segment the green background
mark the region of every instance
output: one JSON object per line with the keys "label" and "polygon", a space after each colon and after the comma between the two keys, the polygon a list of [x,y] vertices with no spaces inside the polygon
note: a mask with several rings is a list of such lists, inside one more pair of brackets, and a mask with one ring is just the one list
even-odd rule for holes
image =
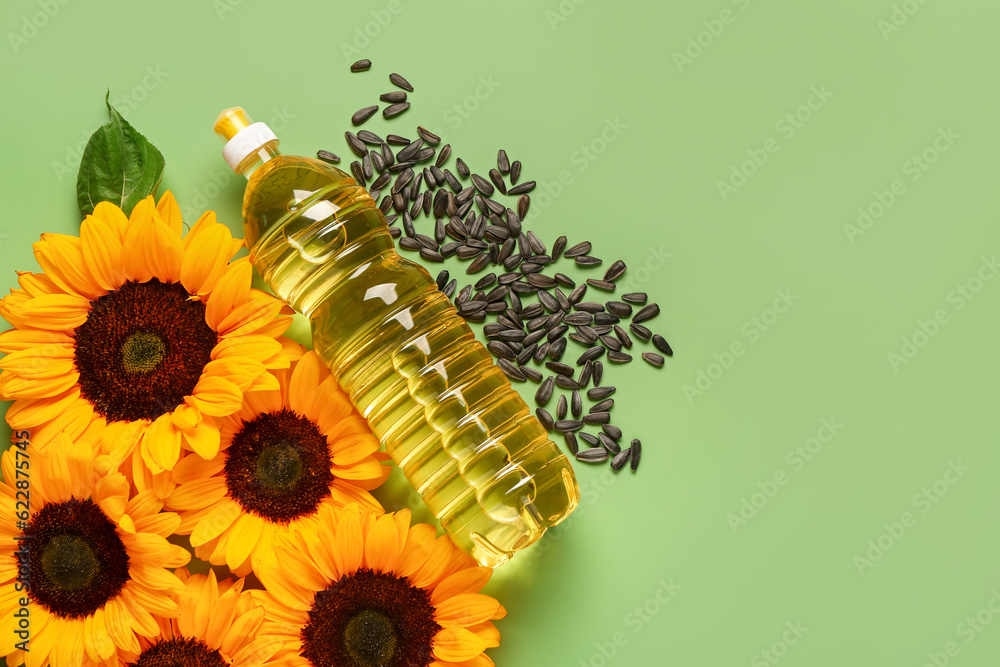
{"label": "green background", "polygon": [[[30,246],[42,232],[76,233],[75,152],[106,117],[102,99],[107,88],[121,113],[163,151],[167,162],[165,181],[190,216],[210,207],[238,233],[241,184],[229,176],[210,126],[221,108],[242,104],[255,119],[275,123],[286,153],[349,152],[342,138],[351,114],[390,88],[386,75],[398,70],[417,87],[406,115],[365,125],[376,132],[410,134],[418,123],[440,131],[472,168],[486,172],[502,146],[539,185],[526,224],[549,243],[560,234],[594,243],[594,255],[628,262],[628,278],[662,307],[652,327],[670,339],[677,354],[659,371],[640,361],[606,372],[619,389],[613,420],[645,446],[638,474],[577,465],[584,500],[566,527],[498,571],[488,590],[508,607],[501,647],[490,653],[499,665],[923,665],[931,660],[963,666],[994,664],[1000,651],[1000,624],[986,605],[1000,588],[995,511],[1000,496],[997,443],[997,310],[1000,287],[990,263],[1000,248],[995,202],[998,146],[997,3],[985,0],[854,0],[831,3],[751,0],[675,3],[625,1],[379,2],[69,2],[44,17],[45,1],[9,0],[0,8],[4,159],[0,165],[0,253],[5,288],[15,286],[14,269],[36,269]],[[861,206],[876,213],[898,179],[895,200],[865,229],[851,231]],[[563,173],[569,184],[543,208],[540,194]],[[348,63],[363,56],[376,63],[367,74],[349,74]],[[382,496],[391,505],[406,494],[389,488]],[[724,198],[718,182],[738,183]],[[740,168],[753,175],[730,182]]]}

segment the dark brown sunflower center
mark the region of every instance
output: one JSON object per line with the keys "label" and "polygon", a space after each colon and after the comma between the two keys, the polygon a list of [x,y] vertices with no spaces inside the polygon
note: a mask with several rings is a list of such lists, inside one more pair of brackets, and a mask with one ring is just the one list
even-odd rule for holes
{"label": "dark brown sunflower center", "polygon": [[217,650],[209,648],[204,641],[188,637],[182,637],[157,642],[142,652],[136,662],[130,663],[130,667],[228,667],[228,663]]}
{"label": "dark brown sunflower center", "polygon": [[129,579],[128,565],[129,557],[113,523],[93,501],[73,498],[66,502],[46,504],[28,523],[23,535],[30,540],[29,563],[29,593],[34,600],[56,615],[67,618],[78,618],[92,613],[118,594]]}
{"label": "dark brown sunflower center", "polygon": [[322,500],[330,495],[330,485],[333,481],[332,462],[326,438],[312,421],[287,409],[277,412],[263,413],[243,425],[226,452],[225,474],[230,495],[247,511],[274,522],[285,522],[314,512]]}
{"label": "dark brown sunflower center", "polygon": [[390,574],[363,569],[342,578],[316,594],[307,623],[301,632],[302,644],[301,654],[315,667],[425,667],[433,661],[432,646],[433,638],[442,627],[434,620],[434,608],[426,591],[412,586],[407,580]]}
{"label": "dark brown sunflower center", "polygon": [[92,302],[89,317],[75,332],[75,359],[82,394],[107,421],[153,420],[177,407],[194,389],[219,337],[205,322],[206,304],[190,296],[180,284],[164,283],[154,279],[144,283],[130,282]]}
{"label": "dark brown sunflower center", "polygon": [[135,332],[126,339],[121,348],[121,363],[124,370],[129,373],[148,373],[158,367],[166,355],[166,345],[162,338],[155,333],[147,332]]}

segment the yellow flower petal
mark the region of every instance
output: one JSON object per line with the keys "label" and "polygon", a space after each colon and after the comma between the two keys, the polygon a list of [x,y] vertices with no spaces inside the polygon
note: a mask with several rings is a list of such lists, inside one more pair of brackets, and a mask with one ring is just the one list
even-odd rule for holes
{"label": "yellow flower petal", "polygon": [[400,549],[398,531],[392,515],[384,515],[377,518],[374,525],[367,536],[365,544],[365,565],[374,571],[391,572],[396,564]]}
{"label": "yellow flower petal", "polygon": [[242,512],[235,500],[223,499],[212,512],[198,523],[191,535],[190,541],[193,546],[200,546],[216,538],[229,528]]}
{"label": "yellow flower petal", "polygon": [[252,265],[245,259],[235,261],[229,265],[208,299],[206,309],[206,322],[213,329],[219,332],[219,324],[235,309],[247,303],[250,297],[250,289],[252,274]]}
{"label": "yellow flower petal", "polygon": [[231,312],[218,324],[217,331],[222,335],[230,336],[243,335],[254,332],[274,319],[285,304],[269,295],[253,294],[247,302],[236,308]]}
{"label": "yellow flower petal", "polygon": [[231,256],[230,249],[232,238],[230,231],[225,226],[214,222],[214,214],[211,223],[199,224],[185,239],[185,252],[180,279],[188,293],[201,295],[211,293],[216,287],[220,279],[225,272]]}
{"label": "yellow flower petal", "polygon": [[262,519],[255,515],[243,514],[236,521],[230,529],[226,551],[226,561],[230,568],[240,567],[249,557],[261,533]]}
{"label": "yellow flower petal", "polygon": [[481,566],[461,570],[447,577],[436,587],[431,596],[431,602],[435,605],[453,596],[480,591],[490,579],[493,569]]}
{"label": "yellow flower petal", "polygon": [[436,634],[433,641],[433,654],[439,659],[454,662],[459,662],[472,659],[486,648],[484,641],[472,632],[461,627],[446,627]]}
{"label": "yellow flower petal", "polygon": [[480,594],[461,594],[446,599],[436,605],[435,614],[435,620],[444,627],[455,626],[470,626],[490,620],[499,608],[499,603],[492,597]]}
{"label": "yellow flower petal", "polygon": [[65,333],[53,331],[45,331],[30,329],[12,329],[0,333],[0,352],[7,353],[38,348],[38,347],[55,346],[65,347],[70,349],[74,349],[74,339]]}
{"label": "yellow flower petal", "polygon": [[181,448],[181,432],[173,425],[169,412],[160,416],[148,426],[142,440],[141,451],[143,459],[151,471],[155,473],[171,469],[179,459]]}
{"label": "yellow flower petal", "polygon": [[118,206],[106,201],[101,201],[95,205],[93,215],[107,223],[111,230],[121,242],[124,238],[126,229],[128,225],[128,218]]}
{"label": "yellow flower petal", "polygon": [[84,323],[90,313],[90,302],[86,298],[69,294],[45,294],[33,298],[13,308],[13,314],[33,328],[55,331],[63,331],[72,330]]}
{"label": "yellow flower petal", "polygon": [[220,446],[220,433],[215,424],[206,422],[192,430],[183,432],[184,441],[190,449],[204,459],[212,459],[218,453]]}
{"label": "yellow flower petal", "polygon": [[181,237],[183,228],[180,208],[170,190],[166,190],[155,207],[160,217],[170,230],[179,238]]}
{"label": "yellow flower petal", "polygon": [[105,290],[98,285],[89,272],[84,256],[80,238],[61,234],[42,234],[41,240],[33,244],[34,256],[47,276],[66,293],[79,295],[91,300],[103,294]]}
{"label": "yellow flower petal", "polygon": [[192,396],[185,398],[186,402],[192,405],[208,416],[223,417],[238,411],[242,403],[242,393],[234,383],[222,377],[203,377],[198,381]]}
{"label": "yellow flower petal", "polygon": [[83,258],[93,277],[95,284],[105,290],[117,289],[124,283],[126,278],[122,260],[122,244],[116,233],[108,222],[94,215],[88,215],[81,225],[81,238]]}

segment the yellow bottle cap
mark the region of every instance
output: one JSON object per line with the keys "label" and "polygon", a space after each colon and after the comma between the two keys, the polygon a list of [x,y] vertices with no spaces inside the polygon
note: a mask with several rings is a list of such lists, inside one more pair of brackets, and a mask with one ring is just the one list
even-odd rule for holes
{"label": "yellow bottle cap", "polygon": [[241,130],[251,125],[252,122],[245,110],[241,107],[233,107],[222,111],[217,118],[214,125],[214,131],[227,141],[231,139]]}

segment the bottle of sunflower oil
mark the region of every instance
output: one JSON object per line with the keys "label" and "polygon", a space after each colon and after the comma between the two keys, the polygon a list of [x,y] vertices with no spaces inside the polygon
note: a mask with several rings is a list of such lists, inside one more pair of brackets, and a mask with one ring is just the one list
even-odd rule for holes
{"label": "bottle of sunflower oil", "polygon": [[264,123],[252,123],[241,107],[224,110],[215,123],[215,131],[228,141],[222,153],[230,166],[248,179],[242,207],[246,239],[254,266],[274,293],[310,319],[316,351],[453,541],[481,564],[496,568],[570,514],[579,501],[579,491],[571,466],[465,322],[425,269],[397,254],[385,218],[369,194],[348,174],[320,160],[279,154],[277,138]]}

